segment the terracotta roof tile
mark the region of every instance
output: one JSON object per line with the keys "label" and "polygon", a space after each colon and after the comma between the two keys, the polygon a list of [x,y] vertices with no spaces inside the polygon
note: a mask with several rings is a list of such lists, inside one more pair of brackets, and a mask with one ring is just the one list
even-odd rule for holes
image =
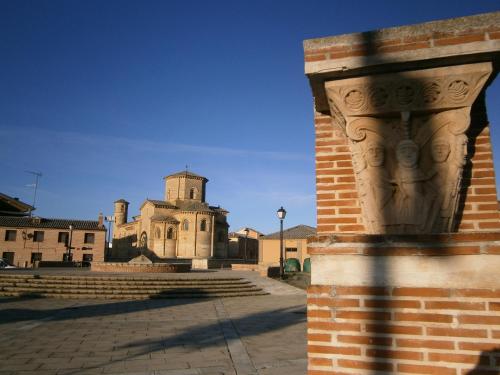
{"label": "terracotta roof tile", "polygon": [[18,217],[8,216],[0,216],[0,226],[7,227],[15,227],[22,228],[20,227],[36,228],[59,229],[64,229],[69,230],[69,225],[73,225],[74,230],[106,230],[104,225],[99,225],[98,221],[88,220],[59,219],[57,218]]}

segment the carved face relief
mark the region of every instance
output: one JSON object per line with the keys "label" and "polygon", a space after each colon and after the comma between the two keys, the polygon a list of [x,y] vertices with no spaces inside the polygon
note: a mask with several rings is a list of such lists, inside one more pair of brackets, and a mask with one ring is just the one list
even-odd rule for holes
{"label": "carved face relief", "polygon": [[363,158],[361,154],[358,152],[354,152],[352,158],[353,167],[354,173],[358,174],[363,171],[366,167],[366,162]]}
{"label": "carved face relief", "polygon": [[416,166],[418,159],[419,153],[419,149],[417,145],[413,141],[409,140],[402,140],[398,145],[396,151],[396,156],[398,163],[402,166],[406,168],[412,168]]}
{"label": "carved face relief", "polygon": [[371,167],[379,167],[383,165],[385,160],[384,147],[384,146],[376,142],[370,142],[367,146],[365,153],[365,157],[368,163]]}
{"label": "carved face relief", "polygon": [[455,145],[455,157],[454,155],[455,163],[460,167],[464,167],[466,163],[467,159],[467,146],[468,140],[467,136],[466,136],[462,134],[457,137]]}
{"label": "carved face relief", "polygon": [[454,230],[457,224],[463,175],[467,159],[467,130],[471,124],[470,110],[492,71],[492,65],[488,62],[364,76],[326,81],[324,85],[333,122],[344,132],[349,142],[359,202],[366,231],[373,234],[445,233]]}
{"label": "carved face relief", "polygon": [[450,146],[448,142],[443,138],[438,138],[432,142],[431,153],[434,162],[438,163],[442,163],[446,161],[450,153]]}

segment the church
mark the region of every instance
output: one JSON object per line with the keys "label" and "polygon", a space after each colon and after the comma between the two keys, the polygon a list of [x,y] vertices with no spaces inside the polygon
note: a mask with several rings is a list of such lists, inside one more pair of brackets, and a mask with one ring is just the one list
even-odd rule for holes
{"label": "church", "polygon": [[227,211],[219,206],[211,206],[205,200],[207,178],[186,170],[164,177],[165,185],[164,200],[158,200],[146,199],[140,207],[140,214],[133,217],[132,221],[128,222],[128,202],[122,198],[114,202],[114,213],[112,257],[132,257],[140,253],[146,255],[153,260],[165,259],[222,258],[228,258],[228,234]]}

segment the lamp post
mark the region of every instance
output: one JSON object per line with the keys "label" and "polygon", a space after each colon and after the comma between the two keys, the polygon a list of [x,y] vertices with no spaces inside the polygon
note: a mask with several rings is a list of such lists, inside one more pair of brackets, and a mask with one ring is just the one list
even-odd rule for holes
{"label": "lamp post", "polygon": [[110,250],[111,232],[112,224],[115,220],[115,217],[113,216],[105,216],[105,221],[108,222],[107,240],[106,245],[106,257],[107,259],[110,255]]}
{"label": "lamp post", "polygon": [[69,225],[69,232],[68,247],[67,260],[68,262],[72,262],[72,255],[71,251],[72,247],[72,237],[73,225]]}
{"label": "lamp post", "polygon": [[286,214],[286,210],[281,206],[279,210],[277,211],[277,215],[280,221],[280,278],[283,279],[284,277],[284,267],[283,246],[283,221],[285,218]]}
{"label": "lamp post", "polygon": [[249,229],[247,228],[244,229],[245,235],[244,252],[244,258],[245,264],[247,261],[247,243],[249,231]]}

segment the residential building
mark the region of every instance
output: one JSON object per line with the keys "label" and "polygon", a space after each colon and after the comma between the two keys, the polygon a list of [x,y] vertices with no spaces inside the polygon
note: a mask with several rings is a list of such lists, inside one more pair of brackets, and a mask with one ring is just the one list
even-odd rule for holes
{"label": "residential building", "polygon": [[[299,225],[286,229],[283,232],[283,237],[284,259],[295,258],[299,260],[303,267],[304,260],[309,257],[307,253],[307,238],[316,235],[316,228],[305,225]],[[266,266],[279,266],[280,256],[280,231],[260,237],[259,242],[259,265]]]}
{"label": "residential building", "polygon": [[102,222],[102,214],[97,221],[85,220],[58,219],[33,217],[0,216],[0,255],[10,263],[20,267],[29,267],[36,261],[60,261],[72,259],[74,261],[104,261],[104,255],[106,230]]}
{"label": "residential building", "polygon": [[230,232],[228,236],[229,238],[229,242],[228,257],[234,259],[241,259],[252,262],[257,262],[258,258],[259,238],[264,234],[254,229],[248,227],[244,227],[234,232]]}
{"label": "residential building", "polygon": [[25,203],[21,201],[16,197],[12,197],[2,193],[0,193],[0,216],[29,216],[30,214],[35,208],[30,205]]}

